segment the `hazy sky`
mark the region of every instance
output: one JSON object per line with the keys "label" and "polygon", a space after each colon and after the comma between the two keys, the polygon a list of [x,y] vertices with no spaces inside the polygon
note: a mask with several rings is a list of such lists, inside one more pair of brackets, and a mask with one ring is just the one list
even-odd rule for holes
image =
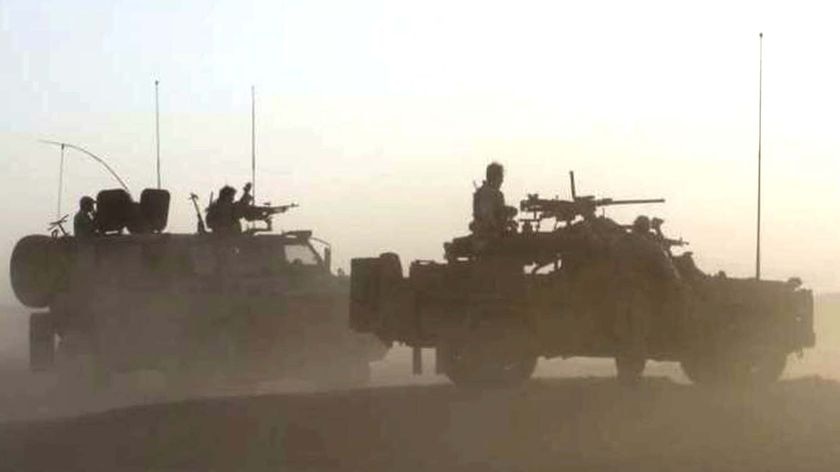
{"label": "hazy sky", "polygon": [[[42,138],[75,142],[108,159],[135,192],[154,184],[154,79],[159,78],[164,185],[173,192],[170,231],[191,231],[195,225],[187,195],[192,190],[205,197],[226,182],[240,187],[250,174],[250,85],[257,87],[258,197],[280,203],[297,200],[302,207],[277,222],[281,228],[311,227],[334,244],[338,263],[346,268],[349,257],[394,250],[407,259],[441,257],[443,240],[466,232],[473,181],[480,182],[486,162],[497,159],[507,166],[506,197],[516,203],[527,192],[568,196],[567,171],[575,169],[580,191],[618,198],[665,197],[666,205],[608,212],[627,221],[640,212],[664,215],[669,233],[687,238],[703,269],[748,276],[754,263],[759,31],[764,31],[764,273],[769,277],[799,276],[818,290],[840,290],[838,238],[840,107],[835,8],[831,2],[591,2],[319,1],[52,1],[0,0],[0,89],[4,94],[0,115],[0,160],[5,223],[0,231],[0,259],[5,260],[18,237],[43,230],[56,211],[59,151],[35,141]],[[115,185],[101,168],[80,154],[69,153],[62,212],[72,212],[80,195]],[[4,278],[0,295],[10,293]]]}

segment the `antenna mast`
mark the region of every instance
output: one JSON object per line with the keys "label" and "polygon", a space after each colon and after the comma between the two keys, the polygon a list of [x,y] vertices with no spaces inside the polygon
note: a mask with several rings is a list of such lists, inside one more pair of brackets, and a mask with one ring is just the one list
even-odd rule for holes
{"label": "antenna mast", "polygon": [[155,120],[156,142],[156,162],[157,184],[157,188],[160,189],[161,187],[160,158],[160,143],[159,120],[159,95],[158,91],[159,87],[159,80],[155,79]]}
{"label": "antenna mast", "polygon": [[761,261],[760,257],[761,241],[761,169],[762,117],[762,84],[763,62],[763,33],[759,33],[759,38],[760,47],[759,56],[759,86],[758,127],[758,165],[757,206],[757,216],[756,247],[755,278],[760,280],[761,272]]}
{"label": "antenna mast", "polygon": [[57,207],[56,217],[57,219],[61,218],[61,207],[63,191],[63,175],[64,169],[65,149],[65,145],[61,143],[60,150],[60,159],[59,180],[58,184]]}
{"label": "antenna mast", "polygon": [[255,169],[255,88],[252,84],[251,89],[251,138],[251,172],[252,170],[251,183],[252,201],[256,203]]}

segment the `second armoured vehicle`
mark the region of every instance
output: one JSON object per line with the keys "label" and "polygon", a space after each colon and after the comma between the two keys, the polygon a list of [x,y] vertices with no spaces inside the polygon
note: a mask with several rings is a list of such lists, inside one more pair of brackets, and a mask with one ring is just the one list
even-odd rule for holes
{"label": "second armoured vehicle", "polygon": [[[352,260],[351,287],[351,323],[356,331],[375,334],[386,342],[400,342],[414,348],[415,371],[422,369],[420,348],[435,348],[437,369],[459,385],[495,385],[521,382],[531,376],[538,358],[585,356],[615,358],[619,379],[630,381],[640,378],[647,360],[678,361],[689,378],[698,383],[766,383],[780,377],[789,354],[814,345],[812,294],[795,279],[780,281],[728,278],[723,273],[710,277],[695,266],[690,252],[672,257],[669,242],[658,231],[621,225],[595,211],[601,207],[617,204],[655,202],[646,200],[619,201],[576,196],[572,177],[572,200],[542,199],[533,194],[521,202],[520,210],[529,215],[499,236],[483,237],[475,234],[445,243],[446,262],[412,261],[405,278],[398,255],[390,253]],[[551,222],[547,231],[539,227]]]}
{"label": "second armoured vehicle", "polygon": [[[381,358],[387,349],[375,336],[355,334],[347,328],[349,277],[332,274],[330,246],[307,231],[292,231],[275,234],[252,230],[233,235],[207,233],[199,211],[199,234],[171,234],[164,232],[168,215],[169,194],[164,190],[146,189],[137,203],[123,190],[106,190],[97,195],[96,236],[83,238],[66,235],[58,221],[52,235],[27,235],[14,248],[10,266],[12,286],[19,302],[37,310],[30,318],[31,367],[35,370],[51,369],[54,365],[85,359],[90,372],[101,374],[138,369],[158,369],[177,379],[234,375],[239,380],[296,378],[332,385],[360,384],[368,380],[369,362]],[[282,208],[250,206],[245,214],[251,219],[267,221]]]}

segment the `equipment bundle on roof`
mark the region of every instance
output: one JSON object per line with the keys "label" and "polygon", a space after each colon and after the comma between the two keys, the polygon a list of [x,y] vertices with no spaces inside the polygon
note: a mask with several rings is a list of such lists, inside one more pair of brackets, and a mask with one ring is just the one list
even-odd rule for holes
{"label": "equipment bundle on roof", "polygon": [[133,234],[155,233],[163,231],[167,225],[170,199],[170,193],[166,190],[149,188],[142,191],[139,203],[134,201],[128,192],[122,189],[112,189],[100,191],[97,195],[97,213],[96,224],[99,231],[104,234],[121,232],[124,228]]}

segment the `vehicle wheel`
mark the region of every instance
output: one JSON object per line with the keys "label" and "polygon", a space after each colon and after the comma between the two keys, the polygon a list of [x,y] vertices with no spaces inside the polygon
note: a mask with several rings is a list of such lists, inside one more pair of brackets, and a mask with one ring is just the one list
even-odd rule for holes
{"label": "vehicle wheel", "polygon": [[246,379],[251,369],[242,351],[242,347],[233,331],[230,325],[219,324],[214,332],[200,339],[190,340],[191,344],[166,366],[172,385],[181,385],[193,388],[202,388],[214,386],[229,386],[247,383]]}
{"label": "vehicle wheel", "polygon": [[30,371],[37,372],[47,371],[53,368],[55,363],[55,343],[56,331],[53,319],[52,314],[47,311],[42,313],[31,313],[29,320],[29,351]]}
{"label": "vehicle wheel", "polygon": [[446,364],[445,373],[449,379],[459,387],[476,388],[492,388],[517,386],[529,379],[534,372],[537,362],[536,356],[530,355],[524,355],[519,359],[508,359],[485,357],[479,359],[471,358],[453,350],[445,354]]}
{"label": "vehicle wheel", "polygon": [[76,333],[67,333],[59,338],[56,360],[56,365],[60,382],[71,388],[80,389],[101,389],[107,387],[110,382],[110,372],[97,356],[90,340],[87,336]]}
{"label": "vehicle wheel", "polygon": [[787,353],[782,352],[775,350],[762,350],[737,357],[731,364],[730,370],[735,383],[740,385],[763,386],[776,382],[781,376],[786,366],[787,360]]}
{"label": "vehicle wheel", "polygon": [[454,383],[460,387],[482,388],[509,387],[520,385],[531,377],[537,364],[537,356],[527,350],[532,343],[524,330],[504,324],[492,325],[481,326],[463,339],[444,342],[439,346],[439,359],[443,362],[442,371]]}
{"label": "vehicle wheel", "polygon": [[680,365],[683,372],[692,383],[700,385],[710,385],[716,383],[716,379],[720,377],[713,365],[713,360],[711,356],[697,355],[692,355],[680,361]]}
{"label": "vehicle wheel", "polygon": [[620,383],[630,385],[638,383],[642,376],[646,363],[646,359],[643,357],[627,355],[620,355],[615,358],[617,377]]}
{"label": "vehicle wheel", "polygon": [[23,238],[13,248],[10,263],[10,281],[15,295],[24,305],[34,308],[47,308],[53,299],[62,276],[62,256],[55,239],[42,235],[31,235]]}
{"label": "vehicle wheel", "polygon": [[635,283],[625,288],[626,292],[620,298],[619,310],[616,317],[616,329],[618,336],[618,342],[615,362],[618,381],[623,384],[637,384],[641,378],[646,364],[646,353],[650,350],[651,338],[651,316],[655,311],[652,307],[651,296],[645,286]]}
{"label": "vehicle wheel", "polygon": [[206,369],[201,369],[196,363],[182,357],[174,357],[164,362],[157,366],[157,370],[164,376],[167,389],[173,392],[188,394],[196,391],[200,391],[208,386],[212,379],[210,371]]}
{"label": "vehicle wheel", "polygon": [[762,386],[770,384],[778,380],[787,365],[787,353],[776,350],[756,350],[752,352],[729,356],[716,356],[711,354],[691,356],[681,362],[682,370],[691,381],[696,384],[707,385],[734,386]]}
{"label": "vehicle wheel", "polygon": [[334,362],[327,365],[313,366],[313,370],[312,380],[318,388],[329,389],[339,389],[365,387],[370,382],[371,370],[369,364],[365,361],[358,361],[356,362]]}

